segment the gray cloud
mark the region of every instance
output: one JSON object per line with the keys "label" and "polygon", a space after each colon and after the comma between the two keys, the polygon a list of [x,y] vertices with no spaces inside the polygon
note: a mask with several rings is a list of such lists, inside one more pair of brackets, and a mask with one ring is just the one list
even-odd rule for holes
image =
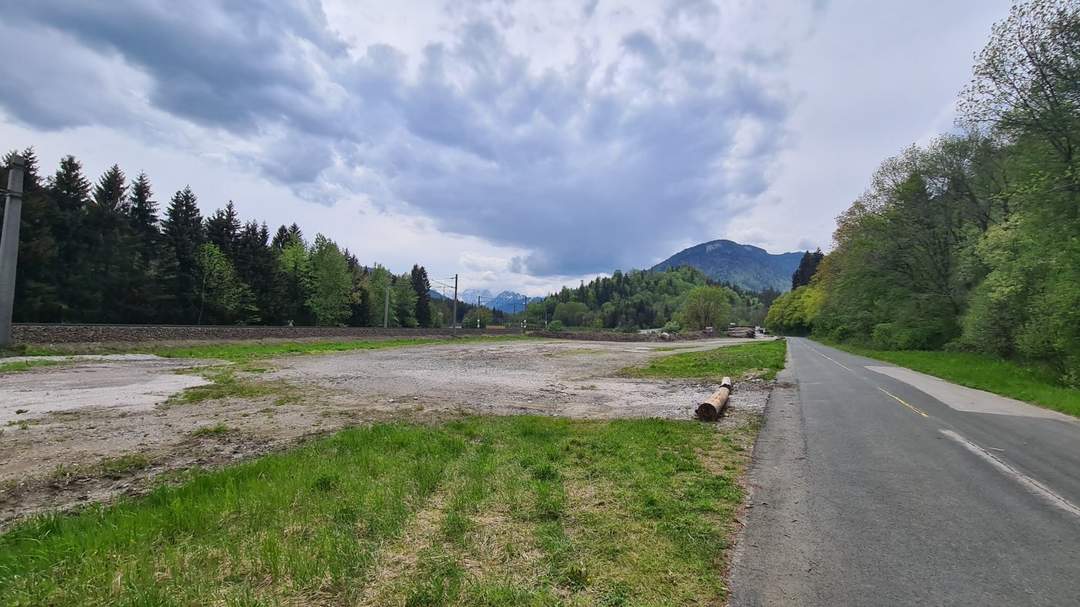
{"label": "gray cloud", "polygon": [[[504,15],[474,17],[453,31],[452,40],[428,44],[416,58],[386,43],[350,49],[330,26],[319,2],[312,0],[241,3],[207,0],[182,4],[128,0],[94,4],[41,0],[10,7],[12,20],[36,39],[62,42],[49,58],[55,67],[44,90],[28,87],[0,92],[0,105],[17,119],[41,129],[116,123],[131,102],[103,72],[121,65],[144,81],[146,100],[154,110],[204,128],[224,130],[250,143],[238,156],[272,180],[291,185],[311,199],[332,203],[336,192],[364,193],[382,207],[415,209],[433,220],[438,228],[532,251],[510,261],[511,268],[538,275],[581,274],[645,264],[677,240],[715,235],[717,227],[698,223],[697,217],[741,209],[768,186],[768,169],[782,142],[791,98],[770,76],[786,60],[782,49],[752,47],[723,60],[706,37],[678,25],[687,20],[721,19],[722,14],[711,1],[673,1],[663,21],[648,30],[634,28],[618,38],[621,53],[602,60],[583,42],[572,60],[547,68],[515,50],[506,38],[512,21]],[[585,13],[595,19],[597,6],[586,2]]]}

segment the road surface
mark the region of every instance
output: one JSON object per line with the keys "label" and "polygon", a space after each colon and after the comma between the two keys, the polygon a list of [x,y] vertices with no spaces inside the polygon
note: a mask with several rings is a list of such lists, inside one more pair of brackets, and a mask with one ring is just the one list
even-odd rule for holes
{"label": "road surface", "polygon": [[789,339],[789,365],[781,377],[792,383],[775,391],[757,447],[750,481],[753,488],[746,532],[739,545],[732,574],[733,605],[1080,605],[1080,424],[1073,418],[950,384],[877,361],[854,356],[805,339]]}

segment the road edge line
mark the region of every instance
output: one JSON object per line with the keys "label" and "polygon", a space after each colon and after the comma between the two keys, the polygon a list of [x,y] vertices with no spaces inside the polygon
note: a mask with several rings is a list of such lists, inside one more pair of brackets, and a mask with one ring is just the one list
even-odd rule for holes
{"label": "road edge line", "polygon": [[968,440],[954,431],[946,429],[938,429],[942,434],[958,443],[966,449],[982,459],[1001,472],[1010,477],[1025,487],[1028,491],[1061,510],[1080,519],[1080,508],[1041,483],[1017,470],[993,454]]}

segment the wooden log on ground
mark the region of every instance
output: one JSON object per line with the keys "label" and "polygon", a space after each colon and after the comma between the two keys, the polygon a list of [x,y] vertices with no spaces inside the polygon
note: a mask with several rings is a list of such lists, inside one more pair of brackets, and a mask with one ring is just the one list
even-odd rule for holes
{"label": "wooden log on ground", "polygon": [[729,377],[723,377],[720,388],[704,401],[698,404],[695,413],[699,420],[706,421],[715,421],[724,415],[728,407],[730,396],[733,389],[733,385]]}

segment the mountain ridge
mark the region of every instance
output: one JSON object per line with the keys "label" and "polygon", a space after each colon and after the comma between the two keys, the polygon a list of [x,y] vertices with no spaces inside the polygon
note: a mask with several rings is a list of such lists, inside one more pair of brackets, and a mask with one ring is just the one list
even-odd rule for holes
{"label": "mountain ridge", "polygon": [[790,290],[792,277],[803,255],[803,251],[773,254],[760,247],[739,243],[725,239],[717,239],[692,246],[682,250],[653,266],[650,270],[661,271],[680,266],[690,266],[702,271],[712,280],[729,283],[749,290],[760,291],[771,289],[782,292]]}

